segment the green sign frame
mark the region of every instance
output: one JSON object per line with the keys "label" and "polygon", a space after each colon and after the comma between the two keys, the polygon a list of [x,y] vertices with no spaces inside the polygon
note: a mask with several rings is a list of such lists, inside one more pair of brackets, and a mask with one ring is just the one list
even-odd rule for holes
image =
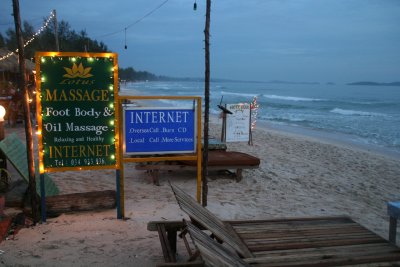
{"label": "green sign frame", "polygon": [[118,142],[119,130],[117,121],[118,115],[118,59],[116,53],[85,53],[63,52],[36,52],[36,71],[38,134],[39,148],[39,167],[40,173],[58,171],[92,169],[119,169],[119,146]]}

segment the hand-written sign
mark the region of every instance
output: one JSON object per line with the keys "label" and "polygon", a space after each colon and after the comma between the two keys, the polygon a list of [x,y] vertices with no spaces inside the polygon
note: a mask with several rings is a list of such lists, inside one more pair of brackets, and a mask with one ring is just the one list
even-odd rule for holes
{"label": "hand-written sign", "polygon": [[102,53],[83,54],[79,53],[75,56],[70,53],[59,53],[52,57],[50,53],[38,53],[37,58],[38,104],[38,121],[41,134],[39,141],[41,148],[40,158],[44,169],[55,168],[86,168],[106,167],[115,168],[116,160],[115,129],[114,123],[115,113],[116,76],[115,72],[117,61],[116,54]]}
{"label": "hand-written sign", "polygon": [[227,114],[226,121],[226,141],[229,142],[245,141],[249,141],[250,127],[250,104],[244,103],[239,104],[226,104],[226,108],[233,113],[231,114]]}
{"label": "hand-written sign", "polygon": [[163,108],[134,108],[134,109],[124,109],[124,154],[157,154],[180,153],[190,153],[195,152],[196,145],[195,116],[195,109]]}

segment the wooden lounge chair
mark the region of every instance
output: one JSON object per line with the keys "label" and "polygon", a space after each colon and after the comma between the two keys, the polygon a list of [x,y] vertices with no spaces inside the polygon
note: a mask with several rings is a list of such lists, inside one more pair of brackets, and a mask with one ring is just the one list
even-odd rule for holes
{"label": "wooden lounge chair", "polygon": [[[29,176],[27,158],[26,148],[25,144],[21,141],[15,133],[12,133],[0,142],[0,148],[13,166],[27,183],[29,183]],[[54,196],[59,195],[59,189],[47,173],[45,173],[44,176],[45,192],[46,196]],[[37,179],[36,186],[36,191],[39,196],[41,196],[39,174],[38,164],[36,161],[35,166],[35,170]]]}
{"label": "wooden lounge chair", "polygon": [[[235,170],[235,177],[237,182],[241,181],[243,177],[242,174],[243,169],[251,169],[258,168],[260,164],[260,159],[251,155],[245,153],[233,151],[215,150],[210,150],[208,156],[208,170]],[[134,167],[138,170],[143,170],[150,171],[151,175],[152,175],[153,183],[158,184],[159,180],[158,175],[159,171],[166,171],[189,170],[196,170],[198,164],[194,161],[179,161],[175,162],[157,162],[153,164],[139,163]]]}
{"label": "wooden lounge chair", "polygon": [[[342,216],[334,217],[290,218],[285,219],[257,220],[222,221],[198,203],[181,189],[176,186],[171,185],[181,209],[188,214],[194,226],[200,230],[205,229],[211,232],[213,237],[231,250],[225,250],[225,253],[233,250],[235,255],[242,260],[235,260],[235,265],[220,265],[223,266],[245,266],[244,263],[254,266],[372,266],[400,266],[400,249],[347,217]],[[219,252],[213,254],[216,249],[211,246],[222,246],[218,243],[200,236],[196,241],[199,232],[188,229],[198,247],[205,262],[212,265],[208,260],[214,257],[223,258]]]}

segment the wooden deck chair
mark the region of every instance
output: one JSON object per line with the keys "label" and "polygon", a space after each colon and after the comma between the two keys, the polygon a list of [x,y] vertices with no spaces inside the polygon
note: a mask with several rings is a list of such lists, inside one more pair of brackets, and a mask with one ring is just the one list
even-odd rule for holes
{"label": "wooden deck chair", "polygon": [[[220,267],[219,263],[211,262],[214,252],[219,261],[226,262],[228,250],[217,251],[218,243],[213,243],[200,234],[203,228],[213,233],[216,238],[224,242],[231,249],[236,252],[234,264],[241,264],[246,263],[252,266],[269,266],[273,267],[282,266],[290,267],[299,266],[360,266],[400,266],[400,249],[346,216],[326,217],[321,216],[305,218],[284,218],[264,220],[250,220],[228,221],[223,222],[205,208],[200,205],[190,196],[177,186],[171,185],[177,200],[182,210],[188,214],[193,224],[198,230],[191,228],[195,232],[194,236],[200,236],[197,240],[197,245],[205,261],[210,260],[212,265]],[[244,258],[240,261],[237,260],[237,256]],[[223,266],[237,266],[228,264]]]}
{"label": "wooden deck chair", "polygon": [[250,251],[234,230],[230,225],[223,222],[217,217],[212,213],[203,207],[181,189],[171,184],[172,189],[174,193],[178,203],[182,210],[188,214],[192,221],[200,225],[206,229],[212,232],[215,237],[231,246],[241,256],[246,258],[253,257],[252,253]]}

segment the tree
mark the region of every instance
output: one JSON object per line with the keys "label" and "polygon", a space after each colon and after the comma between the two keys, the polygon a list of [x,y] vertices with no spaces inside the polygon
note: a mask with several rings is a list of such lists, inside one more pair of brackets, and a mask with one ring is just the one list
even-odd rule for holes
{"label": "tree", "polygon": [[0,47],[5,47],[5,41],[3,36],[0,32]]}
{"label": "tree", "polygon": [[[90,38],[85,30],[82,30],[78,33],[72,30],[68,22],[62,20],[58,24],[58,36],[60,44],[60,51],[64,51],[77,52],[81,51],[96,52],[107,52],[108,48],[103,42],[99,42]],[[54,25],[50,23],[44,31],[38,36],[35,39],[25,50],[25,56],[28,58],[33,58],[36,51],[56,51],[54,29]],[[6,37],[4,41],[5,45],[9,50],[14,51],[17,47],[17,42],[15,36],[15,31],[10,27],[6,32]],[[29,40],[35,33],[33,26],[25,21],[23,24],[22,35],[25,40]]]}

